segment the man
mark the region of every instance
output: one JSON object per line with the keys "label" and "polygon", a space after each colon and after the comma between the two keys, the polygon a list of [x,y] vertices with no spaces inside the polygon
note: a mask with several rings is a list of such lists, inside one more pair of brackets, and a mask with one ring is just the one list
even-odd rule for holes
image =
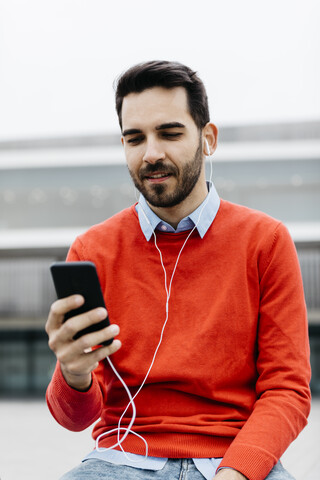
{"label": "man", "polygon": [[[47,401],[52,414],[61,425],[75,432],[86,428],[99,419],[92,430],[99,447],[88,455],[81,465],[65,475],[63,479],[168,479],[268,480],[293,478],[279,463],[279,458],[305,425],[310,407],[309,379],[310,375],[306,314],[300,270],[293,243],[285,227],[279,222],[264,214],[220,199],[212,183],[206,183],[204,161],[217,147],[217,128],[210,122],[205,88],[197,75],[186,66],[171,62],[150,62],[132,67],[117,82],[116,103],[126,160],[133,182],[141,194],[138,204],[119,213],[76,239],[68,254],[68,261],[92,260],[96,265],[111,325],[103,330],[73,340],[75,333],[107,316],[105,309],[97,309],[63,322],[64,314],[82,304],[83,298],[77,295],[57,301],[52,305],[46,328],[50,347],[58,358],[57,366],[47,392]],[[128,431],[132,414],[126,392],[105,357],[109,357],[134,397],[136,419]],[[115,336],[119,337],[108,347],[95,347]]]}

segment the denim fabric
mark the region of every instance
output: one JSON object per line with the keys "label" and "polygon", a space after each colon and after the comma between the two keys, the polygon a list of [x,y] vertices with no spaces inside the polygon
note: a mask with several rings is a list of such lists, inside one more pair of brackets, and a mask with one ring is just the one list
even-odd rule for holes
{"label": "denim fabric", "polygon": [[266,478],[266,480],[295,480],[293,476],[290,473],[285,470],[281,463],[282,462],[278,462]]}
{"label": "denim fabric", "polygon": [[[198,471],[192,459],[169,459],[163,469],[155,471],[149,470],[144,470],[128,466],[118,465],[96,459],[89,459],[80,464],[80,465],[64,475],[60,480],[148,480],[204,480],[205,477]],[[272,469],[272,470],[265,480],[294,480],[294,478],[285,470],[280,462]]]}
{"label": "denim fabric", "polygon": [[204,478],[195,466],[191,459],[169,459],[163,469],[155,471],[149,470],[144,470],[132,467],[112,464],[101,460],[93,459],[89,459],[63,476],[60,480],[134,480],[144,480],[148,479],[161,480],[203,480]]}

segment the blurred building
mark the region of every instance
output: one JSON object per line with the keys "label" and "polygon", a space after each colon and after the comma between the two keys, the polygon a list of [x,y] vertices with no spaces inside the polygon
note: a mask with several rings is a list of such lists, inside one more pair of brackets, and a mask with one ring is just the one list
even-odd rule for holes
{"label": "blurred building", "polygon": [[[56,361],[48,347],[44,326],[49,307],[56,296],[48,270],[51,263],[65,258],[69,246],[77,235],[93,224],[100,222],[137,200],[126,166],[123,152],[118,135],[98,135],[66,138],[37,139],[0,142],[0,396],[43,395]],[[304,123],[230,127],[221,128],[219,134],[220,143],[213,159],[213,177],[220,196],[228,200],[261,210],[283,221],[287,226],[295,242],[302,270],[307,305],[312,354],[312,391],[320,393],[320,121]]]}

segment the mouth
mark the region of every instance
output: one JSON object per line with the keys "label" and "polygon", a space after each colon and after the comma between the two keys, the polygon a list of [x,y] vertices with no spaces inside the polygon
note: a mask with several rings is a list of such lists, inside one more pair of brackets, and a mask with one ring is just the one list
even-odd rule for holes
{"label": "mouth", "polygon": [[147,175],[146,174],[144,178],[151,183],[161,183],[169,179],[172,175],[171,173],[163,172],[155,172],[155,173]]}

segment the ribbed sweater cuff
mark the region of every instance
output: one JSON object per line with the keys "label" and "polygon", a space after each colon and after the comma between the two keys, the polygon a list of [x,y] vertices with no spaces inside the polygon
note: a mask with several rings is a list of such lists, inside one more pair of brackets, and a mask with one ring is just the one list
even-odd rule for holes
{"label": "ribbed sweater cuff", "polygon": [[52,379],[47,391],[47,403],[50,410],[54,417],[64,426],[70,430],[75,431],[80,431],[89,426],[97,419],[97,408],[100,413],[101,403],[101,395],[98,383],[94,374],[92,384],[89,390],[85,392],[78,391],[69,386],[63,377],[60,366],[58,362]]}
{"label": "ribbed sweater cuff", "polygon": [[260,448],[247,445],[231,445],[229,449],[226,452],[218,468],[227,467],[232,468],[240,472],[250,480],[264,480],[278,460],[268,452]]}

